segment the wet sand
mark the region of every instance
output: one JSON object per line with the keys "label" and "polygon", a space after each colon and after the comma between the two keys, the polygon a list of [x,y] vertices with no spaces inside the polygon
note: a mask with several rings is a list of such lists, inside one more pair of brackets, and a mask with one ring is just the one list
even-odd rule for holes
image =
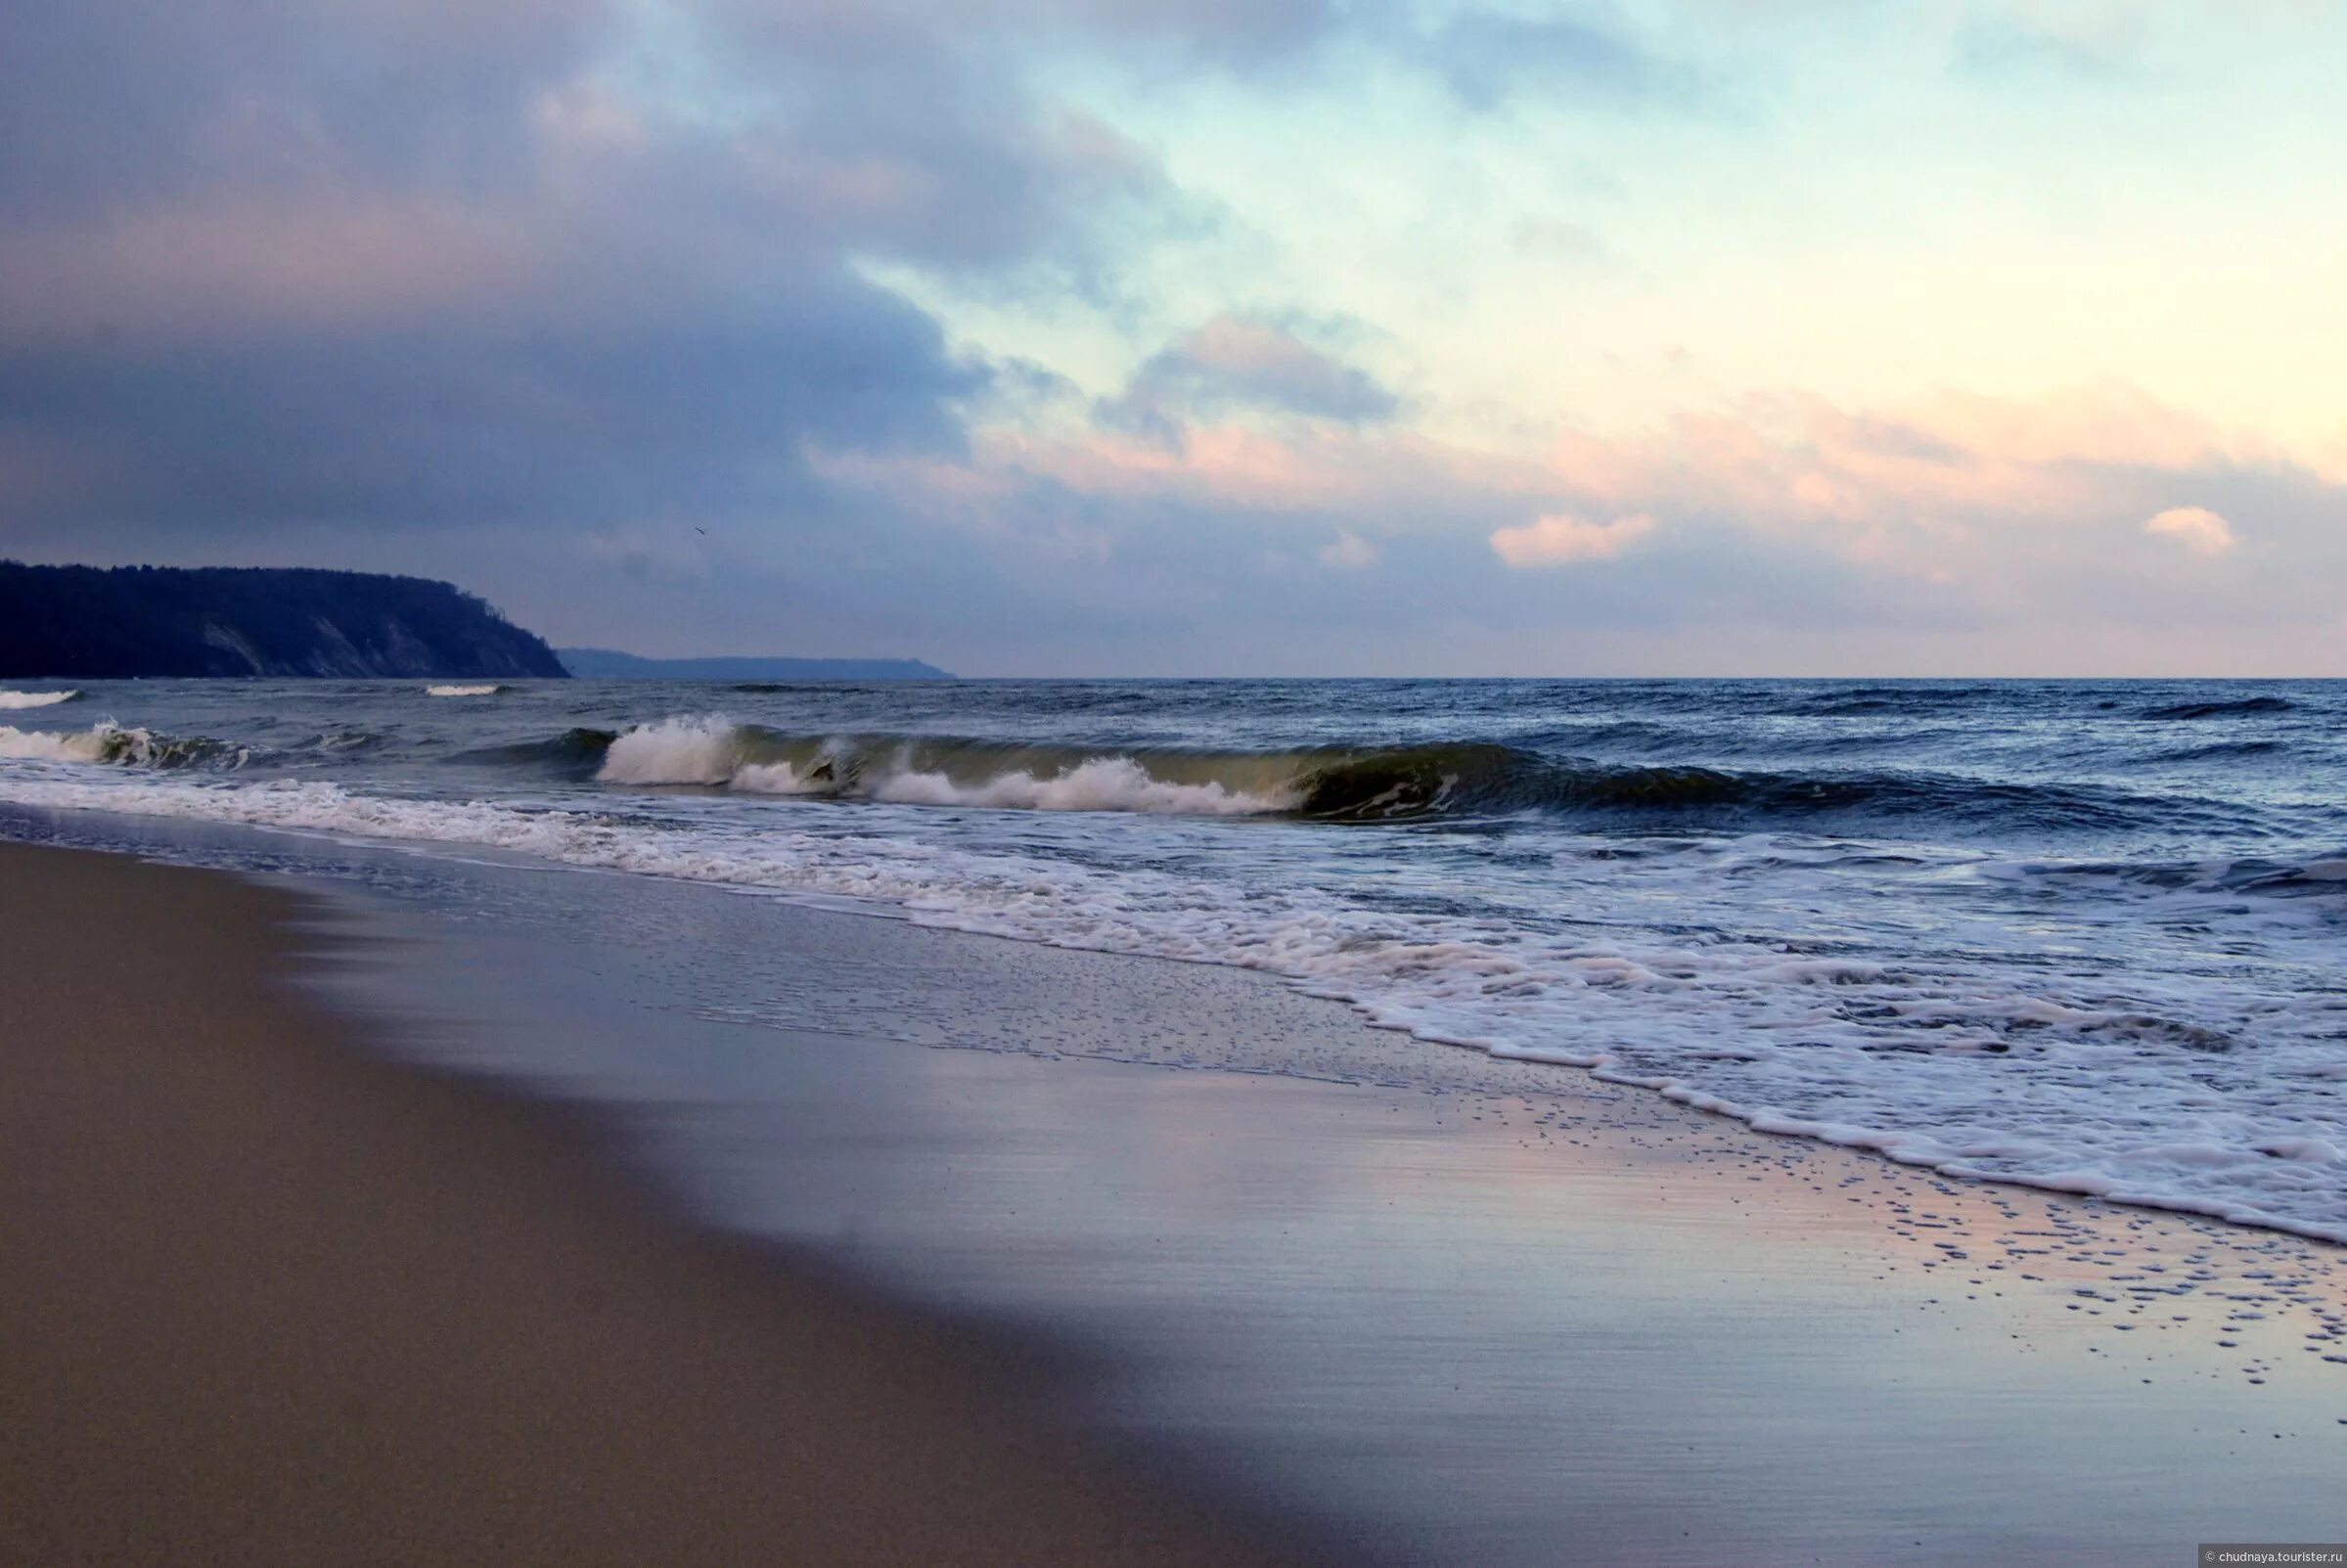
{"label": "wet sand", "polygon": [[[588,1238],[529,1262],[508,1336],[547,1319],[560,1344],[470,1353],[531,1378],[542,1411],[573,1366],[625,1353],[633,1394],[562,1416],[590,1451],[657,1424],[694,1449],[673,1486],[720,1472],[737,1507],[747,1455],[787,1453],[819,1515],[953,1490],[1020,1517],[1025,1455],[1077,1455],[1076,1484],[1046,1494],[1079,1535],[1090,1496],[1148,1525],[1160,1556],[1230,1560],[1250,1545],[1219,1517],[1137,1484],[1107,1455],[1168,1456],[1208,1495],[1275,1503],[1357,1559],[1434,1564],[2058,1564],[2184,1561],[2197,1541],[2337,1539],[2347,1452],[2347,1248],[2022,1188],[1951,1182],[1860,1152],[1773,1137],[1585,1075],[1424,1046],[1255,974],[998,941],[648,878],[614,878],[304,841],[281,859],[313,891],[292,905],[242,884],[112,862],[67,873],[101,935],[38,930],[77,1006],[95,997],[87,952],[139,931],[108,878],[202,882],[204,912],[304,918],[302,980],[324,983],[365,1047],[432,1068],[422,1077],[315,1049],[333,1026],[307,1014],[309,1073],[344,1086],[354,1127],[420,1095],[433,1126],[506,1129],[417,1142],[511,1223]],[[281,1196],[273,1219],[197,1234],[282,1236],[286,1224],[397,1230],[409,1169],[387,1156],[323,1205]],[[857,1359],[943,1460],[919,1458],[895,1426],[833,1442],[824,1369]],[[503,1474],[526,1431],[464,1466],[427,1464],[438,1393],[400,1427],[403,1500]],[[225,1324],[300,1268],[251,1252],[212,1275],[248,1295],[183,1332],[186,1357],[252,1337]],[[800,1560],[988,1560],[1000,1535],[800,1544]],[[629,1325],[593,1353],[572,1270],[608,1277],[615,1232],[660,1276],[595,1304]],[[73,1166],[72,1139],[54,1133],[40,1160],[18,1151],[15,1127],[49,1092],[11,1099],[0,1178]],[[1005,1407],[1032,1418],[1001,1456],[954,1459],[949,1439]],[[156,850],[257,858],[285,841],[174,827]],[[54,1335],[116,1286],[85,1269],[51,1287]],[[690,1519],[654,1552],[657,1560],[721,1560],[743,1536],[697,1534]],[[782,1248],[683,1237],[635,1200],[640,1188],[676,1214]],[[133,1277],[188,1241],[150,1232],[107,1266]],[[580,1128],[630,1162],[626,1187],[577,1153]],[[1098,1531],[1061,1560],[1151,1561]],[[114,1409],[104,1463],[157,1417]],[[356,1450],[332,1410],[312,1412],[346,1472]],[[178,992],[223,984],[233,965],[200,961]],[[738,1411],[737,1362],[775,1383]],[[660,1405],[670,1345],[693,1398]],[[242,1166],[283,1141],[263,1135],[215,1157]],[[230,1478],[242,1497],[271,1496],[266,1468]],[[228,1011],[287,1007],[260,982]],[[27,1298],[12,1274],[3,1358]],[[241,1117],[253,1073],[221,1091]],[[1009,1324],[1013,1339],[934,1323]],[[53,1404],[86,1398],[53,1377]]]}
{"label": "wet sand", "polygon": [[[674,1203],[707,1222],[822,1252],[902,1299],[1016,1324],[1087,1353],[1079,1413],[1181,1454],[1187,1470],[1304,1511],[1396,1561],[1426,1565],[1830,1564],[2129,1564],[2187,1560],[2198,1541],[2335,1539],[2347,1457],[2347,1248],[2015,1187],[1951,1181],[1864,1152],[1778,1137],[1577,1072],[1425,1045],[1255,973],[1004,941],[679,883],[434,862],[430,894],[382,918],[358,900],[387,1038],[422,1057],[595,1106]],[[400,1027],[419,1008],[446,1009],[446,1027]],[[346,846],[351,871],[401,866]]]}
{"label": "wet sand", "polygon": [[307,913],[295,896],[216,874],[70,851],[0,843],[0,952],[7,954],[0,1085],[0,1562],[18,1565],[123,1563],[1225,1563],[1273,1559],[1263,1539],[1207,1503],[1175,1496],[1044,1412],[1051,1368],[999,1339],[896,1309],[755,1244],[698,1233],[661,1219],[583,1149],[577,1118],[349,1050],[343,1023],[288,990],[286,926]]}

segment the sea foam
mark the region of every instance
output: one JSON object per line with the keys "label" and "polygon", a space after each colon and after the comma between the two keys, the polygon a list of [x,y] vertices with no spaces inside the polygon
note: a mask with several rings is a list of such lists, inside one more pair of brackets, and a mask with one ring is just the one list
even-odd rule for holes
{"label": "sea foam", "polygon": [[[1355,1007],[1376,1024],[1514,1059],[1574,1065],[1769,1131],[1866,1148],[1951,1175],[2008,1181],[2347,1240],[2347,1165],[2338,1156],[2347,1082],[2336,1049],[2347,1001],[2298,988],[2285,968],[2264,981],[2234,970],[2133,973],[2122,993],[2092,964],[2023,963],[1950,932],[1896,959],[1790,949],[1781,938],[1602,919],[1543,930],[1470,915],[1357,904],[1335,890],[1146,864],[1087,865],[1013,849],[969,849],[925,833],[845,830],[837,813],[731,812],[647,825],[632,814],[376,795],[323,783],[198,784],[113,770],[77,779],[0,772],[0,797],[23,804],[189,817],[373,838],[494,847],[574,866],[882,904],[918,922],[1030,941],[1259,969]],[[2342,883],[2308,877],[2250,917],[2223,872],[2204,887],[2114,887],[2150,917],[2182,922],[2307,921],[2308,943],[2337,926]],[[743,768],[733,728],[713,722],[648,727],[633,746],[611,746],[623,769],[684,782],[731,782]],[[1839,851],[1769,839],[1678,843],[1646,852],[1685,860],[1684,877],[1716,887],[1752,867]],[[1918,872],[1929,877],[2075,875],[1953,858]]]}
{"label": "sea foam", "polygon": [[[1160,779],[1133,755],[1096,755],[1064,759],[1055,766],[1029,767],[988,758],[986,749],[964,747],[955,752],[961,776],[935,759],[937,753],[955,750],[951,742],[905,740],[880,746],[793,741],[713,715],[672,718],[633,729],[611,740],[596,778],[610,784],[720,786],[754,794],[841,796],[900,804],[1053,811],[1112,811],[1203,816],[1260,815],[1291,810],[1302,797],[1292,786],[1250,791],[1218,780]],[[777,746],[790,747],[795,756],[768,755]]]}
{"label": "sea foam", "polygon": [[[24,761],[161,767],[179,766],[219,754],[221,749],[205,739],[158,736],[147,729],[121,726],[109,718],[81,732],[27,731],[0,724],[0,759]],[[232,761],[243,760],[242,750],[229,754]]]}
{"label": "sea foam", "polygon": [[500,684],[474,684],[470,685],[432,685],[426,688],[426,694],[434,697],[464,697],[493,695],[501,693],[506,689]]}
{"label": "sea foam", "polygon": [[1041,776],[1015,769],[974,783],[958,783],[941,773],[910,770],[886,773],[872,783],[869,792],[874,799],[891,803],[1059,811],[1120,811],[1197,816],[1262,815],[1291,808],[1293,795],[1258,794],[1230,788],[1215,781],[1194,784],[1159,780],[1129,755],[1090,758],[1064,771]]}
{"label": "sea foam", "polygon": [[48,692],[30,692],[8,690],[0,690],[0,710],[33,709],[51,706],[73,700],[81,695],[78,690]]}

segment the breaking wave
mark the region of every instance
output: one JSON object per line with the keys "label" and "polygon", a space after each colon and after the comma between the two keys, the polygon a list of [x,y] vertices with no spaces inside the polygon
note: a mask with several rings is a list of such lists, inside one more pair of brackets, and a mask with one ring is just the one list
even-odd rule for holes
{"label": "breaking wave", "polygon": [[2125,827],[2190,802],[2145,800],[2103,787],[1986,782],[1943,775],[1871,772],[1791,774],[1682,766],[1635,766],[1552,758],[1514,745],[1474,741],[1397,746],[1328,746],[1257,751],[1152,746],[1082,747],[1047,742],[900,735],[796,736],[708,716],[666,719],[610,738],[591,730],[470,758],[580,766],[601,747],[593,777],[604,784],[644,786],[688,785],[755,793],[1008,809],[1130,811],[1201,816],[1283,815],[1343,824],[1538,813],[1728,821],[1850,817],[1930,819],[1939,827],[1997,824],[2053,831]]}
{"label": "breaking wave", "polygon": [[503,685],[490,683],[486,684],[469,684],[433,685],[427,688],[426,694],[434,697],[466,697],[495,695],[507,690]]}
{"label": "breaking wave", "polygon": [[1063,747],[920,738],[813,739],[792,737],[713,717],[670,720],[631,730],[609,742],[596,777],[604,783],[644,785],[694,784],[766,794],[856,797],[898,803],[1047,810],[1113,810],[1210,816],[1256,815],[1292,810],[1302,803],[1277,754],[1168,753],[1147,757],[1089,753]]}
{"label": "breaking wave", "polygon": [[72,700],[82,695],[77,689],[54,692],[28,692],[0,689],[0,710],[33,709],[52,706]]}
{"label": "breaking wave", "polygon": [[0,724],[0,759],[170,768],[222,760],[240,764],[245,754],[207,739],[158,736],[146,729],[122,727],[109,719],[81,732],[25,731]]}

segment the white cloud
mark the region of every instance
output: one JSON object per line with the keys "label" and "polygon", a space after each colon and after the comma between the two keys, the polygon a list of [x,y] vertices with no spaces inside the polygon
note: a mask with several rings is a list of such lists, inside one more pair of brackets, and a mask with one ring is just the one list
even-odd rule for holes
{"label": "white cloud", "polygon": [[1654,525],[1653,515],[1642,513],[1618,516],[1606,523],[1591,522],[1564,513],[1545,515],[1529,524],[1499,529],[1490,536],[1491,549],[1512,568],[1543,567],[1616,558],[1631,543],[1650,531]]}
{"label": "white cloud", "polygon": [[1380,559],[1381,553],[1377,546],[1348,530],[1342,530],[1334,540],[1318,551],[1318,560],[1324,564],[1335,568],[1358,569],[1373,565]]}
{"label": "white cloud", "polygon": [[2211,556],[2231,552],[2239,543],[2227,518],[2205,508],[2186,507],[2164,510],[2146,520],[2143,526],[2145,533],[2175,539],[2192,553]]}

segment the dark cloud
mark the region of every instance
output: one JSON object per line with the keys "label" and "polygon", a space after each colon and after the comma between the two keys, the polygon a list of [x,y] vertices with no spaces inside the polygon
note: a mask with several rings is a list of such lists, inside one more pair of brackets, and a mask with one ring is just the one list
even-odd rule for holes
{"label": "dark cloud", "polygon": [[[1015,16],[918,4],[710,3],[651,10],[586,0],[91,1],[0,15],[0,538],[69,522],[96,548],[110,528],[175,522],[233,539],[236,527],[308,521],[388,529],[534,522],[554,533],[654,513],[762,518],[777,528],[824,512],[811,450],[960,452],[963,410],[994,378],[951,351],[934,320],[863,275],[861,261],[885,256],[967,273],[1096,267],[1104,229],[1169,197],[1152,160],[1104,123],[1034,101],[987,41]],[[1270,7],[1273,22],[1236,6],[1203,14],[1200,47],[1251,51],[1310,22],[1312,6]],[[1100,3],[1046,10],[1051,25],[1178,31],[1173,7]]]}
{"label": "dark cloud", "polygon": [[1063,43],[1113,47],[1125,52],[1153,49],[1189,63],[1246,68],[1308,52],[1348,25],[1347,8],[1327,0],[699,0],[694,11],[756,46],[814,51],[833,58],[871,60],[905,55],[917,39],[932,41],[966,54],[994,47]]}
{"label": "dark cloud", "polygon": [[0,11],[0,221],[56,220],[151,201],[189,200],[221,188],[310,188],[324,181],[377,188],[435,184],[480,191],[520,177],[528,151],[522,134],[536,92],[580,70],[607,32],[611,9],[601,0],[344,0],[327,7],[293,0],[77,0],[71,5],[12,6]]}
{"label": "dark cloud", "polygon": [[[1074,389],[1042,366],[970,362],[914,303],[871,280],[869,261],[907,261],[973,289],[1094,291],[1157,224],[1197,222],[1149,153],[1092,115],[1038,98],[1027,81],[1038,53],[1109,47],[1143,67],[1252,71],[1309,53],[1337,22],[1326,0],[83,0],[0,9],[0,550],[55,559],[296,561],[427,570],[467,578],[561,636],[676,648],[706,633],[758,647],[782,614],[818,644],[931,612],[976,636],[1041,621],[1058,570],[1027,574],[1028,550],[845,488],[829,476],[837,460],[958,462],[970,410],[1074,405]],[[1165,394],[1283,403],[1335,418],[1375,417],[1391,399],[1365,377],[1295,343],[1260,363],[1161,364]],[[1122,613],[1079,591],[1048,618],[1107,636]]]}
{"label": "dark cloud", "polygon": [[335,520],[374,526],[493,524],[526,518],[567,529],[685,507],[721,516],[784,510],[808,498],[807,448],[959,450],[960,430],[949,405],[985,388],[985,372],[950,358],[933,322],[891,294],[834,273],[796,278],[764,309],[649,323],[621,320],[598,327],[474,324],[361,336],[295,336],[212,343],[101,343],[14,354],[0,374],[0,427],[87,475],[44,509],[89,519]]}

